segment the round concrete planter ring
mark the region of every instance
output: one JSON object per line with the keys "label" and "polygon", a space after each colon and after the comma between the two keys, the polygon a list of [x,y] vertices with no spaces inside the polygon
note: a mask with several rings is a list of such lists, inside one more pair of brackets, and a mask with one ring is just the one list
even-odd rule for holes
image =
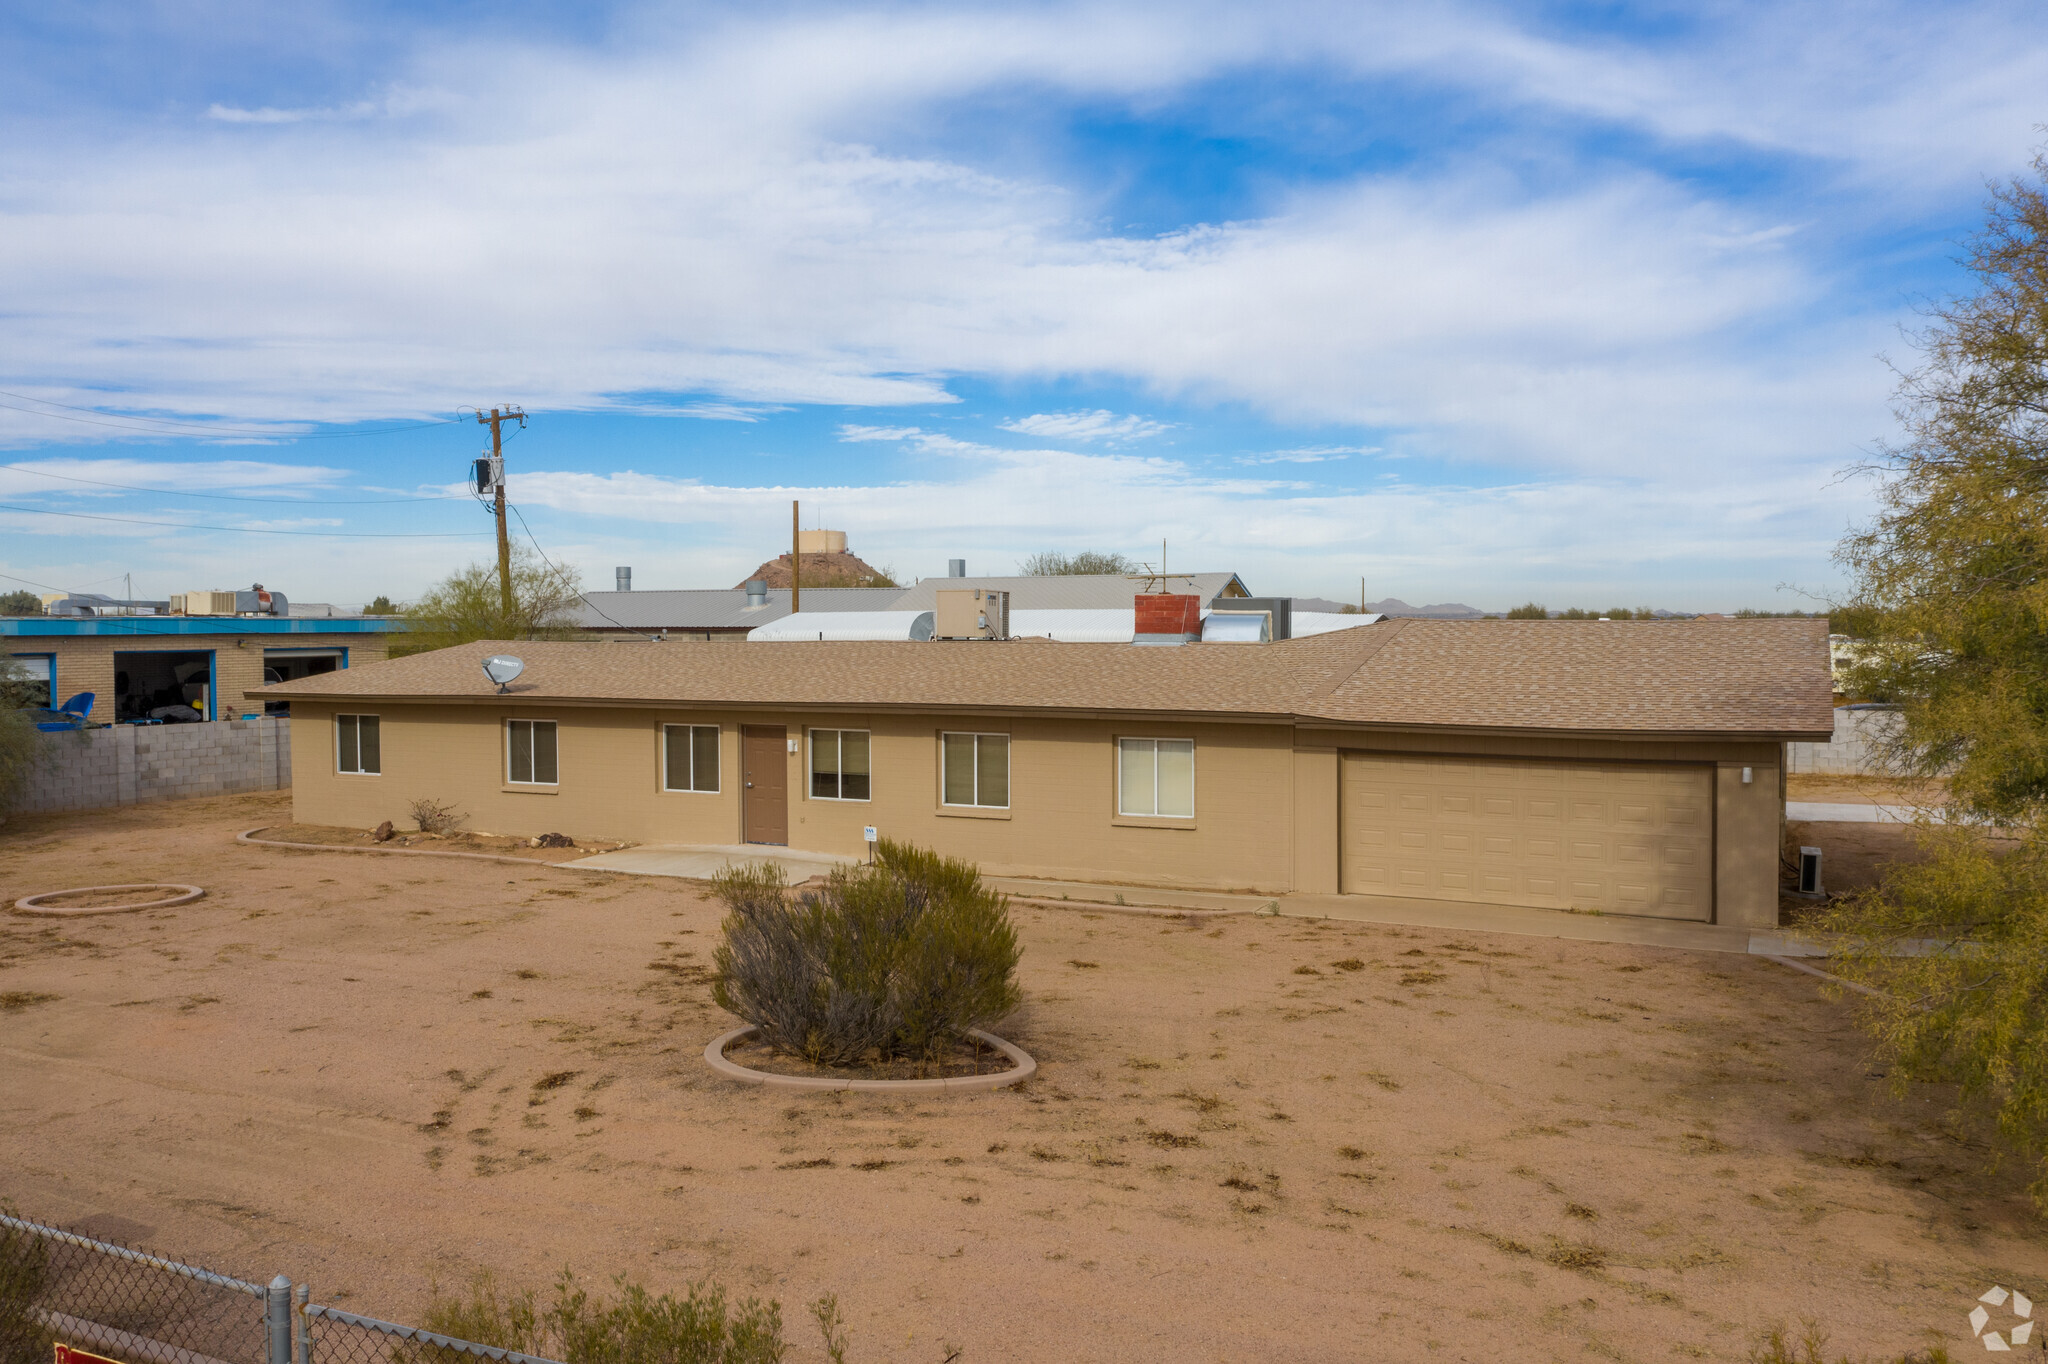
{"label": "round concrete planter ring", "polygon": [[[14,908],[17,912],[32,915],[57,916],[83,916],[125,913],[183,905],[197,900],[206,894],[202,887],[169,883],[135,883],[131,884],[83,887],[41,893],[16,900]],[[120,891],[159,892],[158,897],[126,904],[68,907],[47,905],[40,902],[66,896]]]}
{"label": "round concrete planter ring", "polygon": [[715,1038],[704,1050],[705,1061],[718,1073],[732,1079],[776,1089],[816,1091],[843,1090],[909,1093],[970,1092],[992,1090],[1020,1083],[1037,1073],[1037,1061],[1014,1044],[981,1030],[970,1030],[968,1035],[1002,1053],[1015,1063],[1011,1069],[990,1074],[940,1078],[896,1080],[843,1079],[826,1076],[787,1076],[755,1070],[729,1061],[723,1054],[726,1047],[758,1030],[754,1025],[746,1025]]}

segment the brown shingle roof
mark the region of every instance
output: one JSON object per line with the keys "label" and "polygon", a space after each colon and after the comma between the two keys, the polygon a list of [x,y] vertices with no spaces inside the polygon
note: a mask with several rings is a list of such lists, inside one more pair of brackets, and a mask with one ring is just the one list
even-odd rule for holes
{"label": "brown shingle roof", "polygon": [[1162,647],[1018,640],[1001,643],[807,643],[724,645],[624,642],[478,643],[319,675],[249,693],[250,697],[484,701],[496,694],[478,666],[489,653],[513,652],[528,665],[509,693],[525,701],[731,707],[795,706],[874,710],[1164,712],[1235,718],[1296,719],[1381,727],[1825,738],[1832,728],[1832,694],[1824,621],[1742,620],[1716,622],[1470,622],[1399,620],[1275,644]]}

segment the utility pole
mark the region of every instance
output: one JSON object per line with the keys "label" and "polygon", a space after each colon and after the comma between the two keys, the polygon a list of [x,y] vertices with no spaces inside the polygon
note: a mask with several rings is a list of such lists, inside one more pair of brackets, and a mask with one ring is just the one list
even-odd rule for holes
{"label": "utility pole", "polygon": [[800,551],[799,504],[797,500],[792,499],[792,536],[791,571],[792,615],[800,610]]}
{"label": "utility pole", "polygon": [[506,515],[507,508],[502,450],[501,423],[507,420],[516,420],[523,430],[526,418],[523,410],[509,405],[502,409],[494,407],[487,416],[479,410],[477,421],[490,427],[492,436],[491,469],[495,485],[493,510],[496,524],[498,567],[502,613],[508,624],[514,616],[514,598],[510,572],[510,554]]}

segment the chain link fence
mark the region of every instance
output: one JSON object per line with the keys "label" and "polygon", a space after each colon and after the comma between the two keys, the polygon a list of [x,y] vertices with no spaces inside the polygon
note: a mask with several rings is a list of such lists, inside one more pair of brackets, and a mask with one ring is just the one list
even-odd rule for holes
{"label": "chain link fence", "polygon": [[309,1289],[281,1274],[263,1285],[160,1257],[140,1250],[12,1216],[0,1215],[0,1364],[48,1364],[58,1343],[131,1364],[480,1364],[557,1364],[549,1361],[311,1303]]}

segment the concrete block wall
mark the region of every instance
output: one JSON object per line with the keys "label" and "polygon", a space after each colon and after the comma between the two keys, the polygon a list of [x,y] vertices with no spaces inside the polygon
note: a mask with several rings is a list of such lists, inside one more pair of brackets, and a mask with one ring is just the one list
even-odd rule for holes
{"label": "concrete block wall", "polygon": [[45,734],[46,760],[32,776],[20,808],[25,811],[55,811],[105,808],[181,798],[287,788],[291,785],[290,720],[266,717],[219,722],[155,726],[120,725],[91,731]]}
{"label": "concrete block wall", "polygon": [[1834,711],[1835,730],[1829,743],[1787,743],[1787,772],[1794,774],[1834,775],[1881,775],[1883,770],[1878,758],[1878,746],[1883,739],[1896,731],[1901,718],[1895,710],[1854,710],[1839,708]]}

